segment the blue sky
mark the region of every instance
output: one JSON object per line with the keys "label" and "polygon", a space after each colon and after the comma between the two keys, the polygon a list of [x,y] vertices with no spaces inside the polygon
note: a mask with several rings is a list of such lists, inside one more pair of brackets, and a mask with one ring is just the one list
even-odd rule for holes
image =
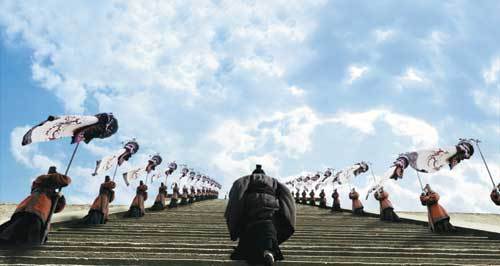
{"label": "blue sky", "polygon": [[[327,167],[342,168],[362,160],[371,161],[376,174],[382,174],[399,153],[422,148],[454,145],[460,137],[480,138],[496,182],[500,182],[500,43],[499,1],[468,2],[464,1],[409,1],[396,4],[392,1],[363,2],[319,1],[149,1],[145,2],[57,1],[4,1],[0,2],[1,76],[0,202],[18,202],[28,193],[31,180],[53,163],[63,168],[72,150],[68,139],[21,148],[18,142],[26,129],[53,114],[94,114],[100,112],[113,112],[119,119],[120,131],[110,139],[96,141],[81,148],[71,174],[75,182],[65,192],[71,203],[90,203],[102,178],[89,176],[95,161],[120,147],[122,141],[135,137],[141,143],[141,151],[122,170],[143,164],[150,154],[159,152],[166,161],[177,160],[212,175],[228,188],[234,179],[249,172],[256,163],[262,163],[270,175],[285,178],[306,171],[323,170]],[[452,171],[445,170],[423,177],[442,195],[442,202],[449,211],[472,212],[500,212],[489,200],[490,183],[479,157],[475,156]],[[404,180],[387,184],[396,209],[423,211],[418,201],[418,183],[410,170]],[[119,184],[117,202],[128,204],[135,189]],[[370,185],[369,175],[359,176],[355,184],[361,191]],[[368,209],[376,210],[378,204],[371,199],[365,203]]]}

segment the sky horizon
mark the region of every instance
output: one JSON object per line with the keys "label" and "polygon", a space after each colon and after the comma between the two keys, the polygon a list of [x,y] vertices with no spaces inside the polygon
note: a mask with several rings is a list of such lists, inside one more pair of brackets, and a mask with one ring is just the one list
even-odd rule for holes
{"label": "sky horizon", "polygon": [[[114,136],[82,145],[70,172],[73,182],[64,192],[69,203],[90,204],[97,194],[103,176],[91,177],[95,161],[119,149],[124,141],[135,137],[141,146],[139,152],[117,172],[145,165],[149,155],[158,153],[163,157],[162,170],[173,160],[209,175],[220,182],[226,192],[234,180],[250,172],[259,163],[269,175],[284,179],[305,172],[323,171],[328,167],[342,169],[360,161],[370,161],[377,176],[383,174],[400,153],[421,149],[453,146],[462,138],[478,138],[495,181],[500,182],[500,33],[499,2],[429,1],[395,3],[390,1],[354,5],[347,1],[150,1],[45,1],[6,1],[0,3],[0,202],[18,202],[28,195],[32,180],[54,163],[62,172],[73,150],[69,139],[21,146],[22,135],[31,127],[46,119],[49,115],[113,113],[118,118],[119,130]],[[450,212],[500,213],[489,197],[492,186],[478,152],[470,160],[466,160],[452,170],[445,169],[435,174],[422,174],[424,183],[429,183],[441,196],[441,204]],[[425,211],[418,198],[420,192],[415,173],[408,170],[403,180],[386,184],[396,211]],[[360,190],[366,209],[378,211],[378,204],[373,198],[363,199],[372,179],[368,173],[357,177],[354,184]],[[125,186],[119,174],[116,203],[129,204],[135,192],[135,184]],[[152,205],[159,183],[150,184],[148,205]],[[343,207],[350,207],[347,187],[341,190]]]}

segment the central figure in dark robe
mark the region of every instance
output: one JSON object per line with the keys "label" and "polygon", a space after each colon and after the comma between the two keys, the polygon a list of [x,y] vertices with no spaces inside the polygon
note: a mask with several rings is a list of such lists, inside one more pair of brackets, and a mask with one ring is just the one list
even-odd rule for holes
{"label": "central figure in dark robe", "polygon": [[263,263],[266,265],[273,265],[275,260],[282,260],[283,256],[278,246],[285,241],[294,233],[295,227],[295,203],[292,195],[286,186],[280,183],[275,179],[266,175],[259,164],[251,175],[242,177],[234,182],[229,195],[229,201],[225,213],[226,220],[232,241],[240,240],[230,259],[239,260],[246,260],[251,263]]}

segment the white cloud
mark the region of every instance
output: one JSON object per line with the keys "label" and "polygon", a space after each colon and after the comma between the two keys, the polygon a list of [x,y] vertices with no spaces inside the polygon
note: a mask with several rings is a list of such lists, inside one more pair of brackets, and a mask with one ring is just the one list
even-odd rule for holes
{"label": "white cloud", "polygon": [[293,95],[297,97],[304,96],[306,93],[307,92],[303,89],[296,86],[290,86],[292,87],[288,87],[287,90]]}
{"label": "white cloud", "polygon": [[0,24],[4,26],[8,37],[12,39],[21,38],[33,51],[33,78],[57,96],[64,104],[67,110],[80,113],[85,111],[84,102],[96,94],[104,92],[119,96],[127,95],[137,90],[187,97],[203,102],[208,96],[224,98],[226,76],[243,70],[250,80],[265,77],[281,79],[289,68],[300,66],[310,52],[305,49],[297,49],[310,35],[316,27],[314,13],[326,2],[321,0],[305,2],[299,1],[249,2],[221,1],[194,1],[176,2],[150,1],[143,3],[128,1],[119,3],[109,2],[96,4],[71,2],[51,3],[2,1],[1,6]]}
{"label": "white cloud", "polygon": [[336,116],[328,119],[332,122],[339,122],[351,128],[355,128],[365,134],[374,134],[375,130],[373,125],[376,120],[382,115],[383,115],[385,111],[376,109],[370,111],[354,113],[352,112],[341,112]]}
{"label": "white cloud", "polygon": [[391,126],[392,132],[397,136],[401,136],[410,137],[414,146],[410,148],[412,149],[419,148],[429,148],[438,146],[439,135],[437,130],[435,127],[424,121],[413,117],[397,114],[387,112],[384,117],[384,121]]}
{"label": "white cloud", "polygon": [[365,134],[373,135],[376,133],[374,125],[376,121],[380,120],[388,124],[393,132],[396,136],[409,137],[414,145],[414,147],[432,147],[437,145],[439,139],[437,129],[426,121],[410,116],[399,114],[383,109],[374,109],[364,112],[339,112],[336,116],[324,119],[326,120],[324,121],[337,122],[352,128],[356,129]]}
{"label": "white cloud", "polygon": [[420,147],[435,147],[438,142],[438,132],[433,126],[422,120],[409,116],[399,114],[383,109],[376,109],[363,112],[341,112],[328,116],[318,115],[311,107],[303,106],[284,112],[278,112],[268,115],[264,115],[247,120],[227,120],[221,123],[210,135],[210,139],[216,143],[219,149],[213,158],[212,162],[229,175],[236,173],[243,174],[248,173],[255,163],[263,163],[267,167],[272,168],[272,172],[281,176],[280,162],[292,158],[301,158],[306,152],[311,151],[315,140],[313,134],[319,126],[331,123],[347,127],[368,135],[376,135],[375,124],[382,122],[389,126],[394,136],[408,138],[414,146],[409,148]]}
{"label": "white cloud", "polygon": [[500,72],[500,58],[494,57],[492,61],[490,66],[482,72],[484,81],[482,88],[473,89],[471,92],[475,103],[479,109],[483,111],[486,114],[497,117],[500,117],[500,82],[498,79]]}
{"label": "white cloud", "polygon": [[56,166],[59,170],[62,164],[58,161],[45,155],[40,152],[36,143],[24,146],[21,145],[22,139],[24,135],[31,127],[29,126],[25,126],[21,127],[17,127],[12,130],[10,137],[10,149],[11,153],[16,161],[29,168],[36,169],[41,172],[46,172],[49,166]]}
{"label": "white cloud", "polygon": [[474,103],[484,112],[491,115],[499,117],[500,115],[500,89],[497,95],[477,89],[472,91],[472,95],[474,100]]}
{"label": "white cloud", "polygon": [[489,84],[497,82],[499,74],[500,74],[500,58],[494,58],[492,62],[490,67],[489,68],[484,70],[483,73],[483,77],[486,84]]}
{"label": "white cloud", "polygon": [[409,67],[406,71],[400,78],[404,81],[417,82],[423,82],[424,80],[424,79],[423,75],[413,68]]}
{"label": "white cloud", "polygon": [[385,30],[381,29],[377,29],[373,31],[373,33],[375,36],[376,42],[379,43],[386,41],[390,39],[395,35],[394,31],[389,29]]}
{"label": "white cloud", "polygon": [[348,84],[352,84],[354,81],[359,79],[368,71],[368,67],[366,66],[362,66],[350,65],[348,68],[348,73],[349,77],[347,78],[347,82]]}

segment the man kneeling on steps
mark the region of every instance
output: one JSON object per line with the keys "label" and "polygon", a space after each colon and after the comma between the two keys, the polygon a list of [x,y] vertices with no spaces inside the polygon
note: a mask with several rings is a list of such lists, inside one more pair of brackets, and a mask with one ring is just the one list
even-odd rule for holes
{"label": "man kneeling on steps", "polygon": [[294,233],[295,221],[295,203],[292,195],[286,186],[280,183],[275,179],[266,175],[261,166],[262,165],[258,165],[251,175],[242,177],[234,182],[230,191],[228,204],[225,213],[226,220],[232,241],[240,240],[231,257],[234,260],[245,260],[251,263],[263,263],[266,265],[273,265],[276,260],[282,260],[283,256],[278,246],[285,241]]}

